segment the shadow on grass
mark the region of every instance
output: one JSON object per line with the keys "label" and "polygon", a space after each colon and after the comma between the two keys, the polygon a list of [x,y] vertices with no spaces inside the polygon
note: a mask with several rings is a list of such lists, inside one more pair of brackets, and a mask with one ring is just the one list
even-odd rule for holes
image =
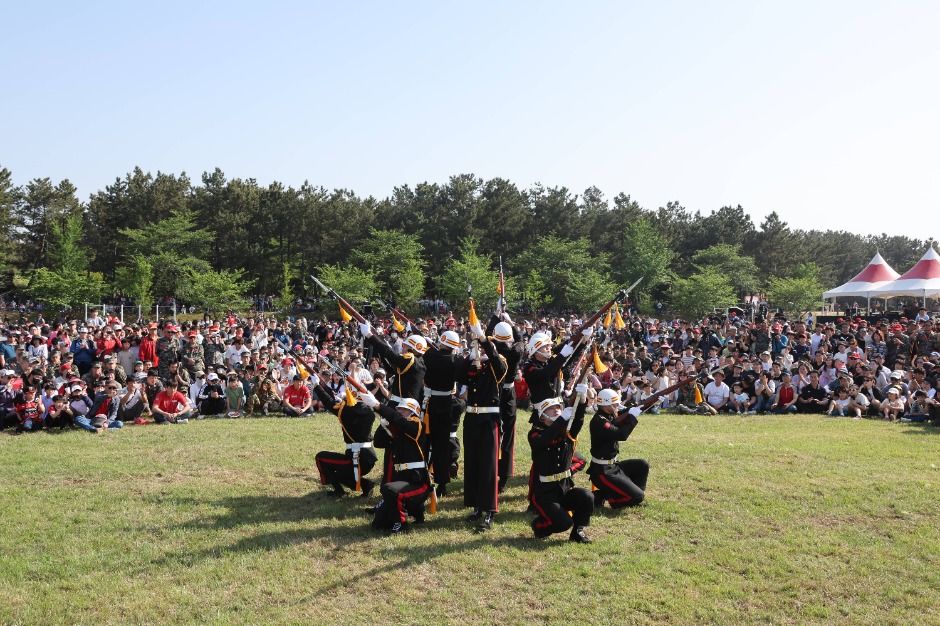
{"label": "shadow on grass", "polygon": [[927,421],[928,422],[915,423],[917,422],[905,423],[902,426],[902,433],[910,435],[940,435],[940,427],[933,422]]}

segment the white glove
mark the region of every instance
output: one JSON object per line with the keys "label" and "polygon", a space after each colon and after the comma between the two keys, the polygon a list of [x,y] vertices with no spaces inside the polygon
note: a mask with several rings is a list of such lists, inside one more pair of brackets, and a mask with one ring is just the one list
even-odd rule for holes
{"label": "white glove", "polygon": [[589,339],[593,334],[594,330],[593,326],[589,326],[591,327],[585,328],[582,332],[582,334],[585,339]]}
{"label": "white glove", "polygon": [[385,427],[386,429],[389,425],[389,421],[384,418],[380,418],[379,422],[381,426]]}
{"label": "white glove", "polygon": [[560,352],[561,355],[566,358],[571,355],[574,351],[574,347],[571,343],[567,343],[562,348]]}
{"label": "white glove", "polygon": [[360,331],[363,337],[369,337],[373,334],[370,323],[360,323],[359,325]]}
{"label": "white glove", "polygon": [[361,401],[367,406],[371,408],[377,408],[380,404],[379,402],[372,393],[367,392],[367,393],[361,395]]}
{"label": "white glove", "polygon": [[633,407],[628,410],[629,414],[635,418],[638,418],[642,413],[642,411],[640,407]]}
{"label": "white glove", "polygon": [[471,325],[470,329],[473,336],[479,339],[483,339],[485,335],[479,322],[475,324]]}
{"label": "white glove", "polygon": [[586,397],[588,390],[588,385],[585,383],[581,383],[576,385],[575,389],[577,394],[582,397]]}
{"label": "white glove", "polygon": [[511,324],[513,322],[512,321],[508,313],[504,312],[501,316],[501,319],[506,322]]}
{"label": "white glove", "polygon": [[575,409],[574,407],[567,407],[562,410],[560,417],[564,420],[569,422],[574,416]]}
{"label": "white glove", "polygon": [[308,378],[308,382],[313,386],[318,386],[320,382],[320,381],[319,377],[315,373],[311,373]]}

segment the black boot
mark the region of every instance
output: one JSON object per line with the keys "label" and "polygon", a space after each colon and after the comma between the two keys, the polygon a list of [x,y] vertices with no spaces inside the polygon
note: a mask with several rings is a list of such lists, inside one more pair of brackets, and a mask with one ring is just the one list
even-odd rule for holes
{"label": "black boot", "polygon": [[598,491],[594,492],[594,512],[600,511],[603,507],[606,500],[606,496],[602,494]]}
{"label": "black boot", "polygon": [[569,539],[569,541],[588,544],[592,542],[586,534],[584,526],[577,526],[572,529]]}
{"label": "black boot", "polygon": [[477,532],[484,532],[490,530],[496,513],[490,511],[483,514],[476,527]]}
{"label": "black boot", "polygon": [[450,477],[451,479],[455,479],[457,478],[458,470],[458,465],[459,464],[455,463],[451,465],[450,470]]}
{"label": "black boot", "polygon": [[422,509],[413,513],[414,521],[415,524],[421,524],[425,523],[425,512],[423,508]]}
{"label": "black boot", "polygon": [[407,524],[399,522],[395,522],[391,528],[387,530],[387,534],[394,535],[403,533],[408,532],[408,528]]}
{"label": "black boot", "polygon": [[345,491],[340,483],[332,483],[333,491],[327,493],[330,497],[339,498],[345,496],[346,492]]}
{"label": "black boot", "polygon": [[446,497],[447,493],[447,489],[446,484],[440,484],[436,486],[436,494],[438,498]]}
{"label": "black boot", "polygon": [[366,498],[370,497],[376,485],[374,481],[363,477],[360,481],[361,493],[360,497]]}
{"label": "black boot", "polygon": [[480,521],[483,515],[481,511],[477,509],[465,519],[469,522],[476,522]]}

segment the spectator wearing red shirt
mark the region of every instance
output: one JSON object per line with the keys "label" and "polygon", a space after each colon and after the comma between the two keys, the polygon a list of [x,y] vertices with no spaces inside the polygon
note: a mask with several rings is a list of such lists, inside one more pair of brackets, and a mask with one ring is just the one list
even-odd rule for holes
{"label": "spectator wearing red shirt", "polygon": [[310,414],[312,407],[312,397],[310,389],[304,384],[301,375],[295,375],[292,379],[292,383],[283,391],[283,409],[286,415],[291,416],[300,416]]}
{"label": "spectator wearing red shirt", "polygon": [[142,338],[139,345],[139,352],[138,356],[139,360],[146,362],[150,361],[153,367],[157,367],[159,360],[156,350],[157,330],[156,326],[149,329],[149,334]]}
{"label": "spectator wearing red shirt", "polygon": [[189,418],[193,413],[193,408],[189,399],[177,389],[177,383],[174,379],[166,383],[165,388],[156,395],[151,409],[155,422],[159,424],[166,423],[187,423]]}
{"label": "spectator wearing red shirt", "polygon": [[41,417],[43,412],[43,408],[36,396],[36,388],[29,386],[24,386],[21,396],[17,400],[15,406],[15,410],[19,420],[19,424],[17,428],[17,432],[27,432],[40,430],[43,426]]}

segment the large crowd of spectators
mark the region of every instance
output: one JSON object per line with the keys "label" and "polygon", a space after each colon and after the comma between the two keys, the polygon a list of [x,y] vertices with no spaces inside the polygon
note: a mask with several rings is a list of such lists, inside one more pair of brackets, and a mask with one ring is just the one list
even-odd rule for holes
{"label": "large crowd of spectators", "polygon": [[[340,365],[381,399],[389,395],[381,363],[363,346],[356,323],[261,316],[177,323],[167,321],[124,324],[93,311],[87,319],[53,323],[21,321],[0,327],[0,425],[15,432],[77,428],[100,433],[129,424],[183,424],[192,418],[279,414],[298,417],[322,410],[309,386],[307,372],[314,372],[339,395],[345,383],[330,365]],[[747,319],[732,312],[695,321],[652,319],[635,314],[627,316],[622,329],[597,325],[595,336],[602,373],[591,373],[591,387],[618,389],[626,404],[652,404],[650,410],[706,414],[814,413],[859,418],[940,422],[940,318],[931,318],[925,310],[896,322],[847,318],[815,326],[805,320]],[[560,345],[582,321],[570,316],[515,320],[525,341],[536,331],[548,331]],[[468,321],[445,311],[415,319],[416,330],[433,342],[446,329],[469,339]],[[410,330],[399,333],[388,318],[373,320],[396,350]],[[520,374],[515,383],[520,405],[524,406],[529,392]]]}

